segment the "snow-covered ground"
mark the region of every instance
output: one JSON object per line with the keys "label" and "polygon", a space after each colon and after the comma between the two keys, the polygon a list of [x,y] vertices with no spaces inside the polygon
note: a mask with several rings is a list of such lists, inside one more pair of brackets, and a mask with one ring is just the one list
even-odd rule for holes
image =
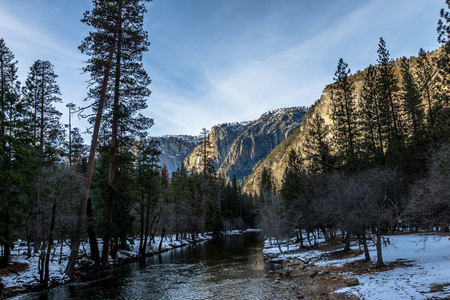
{"label": "snow-covered ground", "polygon": [[[443,292],[433,293],[428,293],[431,287],[439,284],[445,285],[450,283],[450,241],[449,237],[430,236],[418,235],[403,235],[390,237],[390,245],[383,249],[383,258],[385,262],[392,262],[401,259],[410,262],[412,266],[399,267],[385,272],[379,272],[374,274],[357,276],[360,282],[359,286],[352,287],[339,290],[338,292],[349,292],[367,299],[429,299],[430,297],[443,298],[450,296],[450,286],[444,286]],[[373,260],[376,260],[376,250],[372,248],[370,253]]]}
{"label": "snow-covered ground", "polygon": [[[383,259],[386,264],[397,261],[406,262],[402,264],[398,264],[394,269],[359,275],[348,273],[343,274],[346,278],[354,277],[358,278],[360,284],[356,286],[343,288],[334,292],[352,294],[363,299],[436,299],[450,297],[450,236],[427,235],[421,234],[411,234],[409,235],[401,235],[389,236],[390,245],[383,247]],[[286,253],[280,254],[279,259],[297,258],[306,261],[312,261],[318,267],[334,266],[339,267],[349,262],[364,259],[364,254],[348,259],[324,260],[319,259],[323,252],[316,250],[296,253]],[[266,245],[265,254],[279,254],[278,248],[273,245]],[[370,250],[371,260],[376,262],[377,256],[375,247],[371,245]],[[443,289],[439,292],[430,293],[430,288],[437,285],[443,285]],[[295,249],[291,244],[290,250]],[[286,246],[283,251],[287,250]]]}

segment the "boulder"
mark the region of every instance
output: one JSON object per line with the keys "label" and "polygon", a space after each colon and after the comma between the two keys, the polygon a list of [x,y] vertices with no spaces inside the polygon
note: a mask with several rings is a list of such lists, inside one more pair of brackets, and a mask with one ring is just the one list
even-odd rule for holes
{"label": "boulder", "polygon": [[349,287],[356,286],[360,284],[358,279],[356,278],[348,278],[350,279],[346,279],[345,282],[346,286]]}
{"label": "boulder", "polygon": [[430,288],[430,292],[432,293],[439,292],[443,291],[443,285],[439,284],[438,284],[436,285],[435,285]]}

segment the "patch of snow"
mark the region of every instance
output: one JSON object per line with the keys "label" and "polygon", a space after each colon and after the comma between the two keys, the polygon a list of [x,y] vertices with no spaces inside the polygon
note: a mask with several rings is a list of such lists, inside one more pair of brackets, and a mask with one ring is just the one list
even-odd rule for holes
{"label": "patch of snow", "polygon": [[[354,287],[349,287],[338,290],[337,293],[350,293],[365,299],[428,299],[432,297],[441,298],[448,297],[450,293],[450,287],[446,286],[442,292],[434,293],[429,293],[431,287],[438,284],[446,285],[450,283],[450,241],[448,237],[431,236],[414,234],[415,235],[408,235],[390,236],[390,245],[383,248],[383,259],[385,263],[394,262],[400,260],[405,260],[413,266],[399,266],[394,269],[386,271],[356,276],[361,284]],[[370,252],[372,260],[376,262],[376,249],[372,245]],[[363,255],[359,259],[363,259]]]}

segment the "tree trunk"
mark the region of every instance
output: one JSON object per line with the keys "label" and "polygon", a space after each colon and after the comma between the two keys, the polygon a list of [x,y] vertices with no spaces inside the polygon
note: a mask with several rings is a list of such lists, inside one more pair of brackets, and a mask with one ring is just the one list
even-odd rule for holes
{"label": "tree trunk", "polygon": [[91,252],[91,259],[94,261],[95,265],[100,265],[100,255],[97,238],[94,228],[92,223],[94,218],[91,198],[89,196],[88,201],[86,214],[87,212],[87,219],[88,223],[87,227],[87,231],[89,239],[90,246]]}
{"label": "tree trunk", "polygon": [[370,255],[367,244],[367,240],[366,233],[364,232],[358,235],[361,244],[362,242],[365,256],[365,262],[369,262],[370,260]]}
{"label": "tree trunk", "polygon": [[144,256],[144,225],[145,221],[144,216],[144,199],[140,199],[142,200],[140,212],[140,218],[141,216],[140,223],[140,239],[139,237],[140,242],[139,247],[139,253],[141,261],[143,256]]}
{"label": "tree trunk", "polygon": [[[119,117],[120,111],[119,107],[120,89],[121,63],[121,49],[122,45],[121,18],[119,15],[119,29],[117,47],[115,68],[116,66],[115,82],[114,95],[113,114],[113,118],[111,126],[111,141],[109,163],[108,181],[109,191],[105,214],[106,214],[106,221],[109,226],[107,226],[105,235],[103,240],[102,263],[103,266],[107,266],[109,257],[109,247],[104,246],[110,244],[111,236],[111,230],[113,218],[113,206],[115,194],[114,183],[115,185],[116,167],[117,141]],[[119,10],[121,10],[121,1],[119,1]]]}
{"label": "tree trunk", "polygon": [[382,250],[381,237],[382,239],[381,232],[381,208],[379,204],[377,214],[377,222],[376,235],[377,239],[376,243],[377,255],[377,263],[376,265],[378,268],[383,267],[385,266],[382,256]]}
{"label": "tree trunk", "polygon": [[[97,143],[103,109],[106,97],[106,93],[115,46],[116,39],[118,34],[119,24],[116,24],[116,28],[110,50],[107,65],[105,72],[101,94],[97,111],[92,139],[88,164],[88,168],[86,176],[85,195],[81,198],[78,216],[77,229],[71,244],[71,251],[65,272],[69,277],[73,277],[73,273],[76,262],[78,258],[78,254],[83,232],[84,225],[92,177]],[[120,10],[118,14],[122,14]]]}
{"label": "tree trunk", "polygon": [[350,232],[347,232],[345,236],[345,245],[343,251],[345,253],[349,252],[350,250],[351,235]]}
{"label": "tree trunk", "polygon": [[43,285],[46,289],[48,287],[49,277],[49,269],[50,255],[53,244],[53,237],[55,226],[56,213],[57,203],[55,199],[53,202],[51,220],[49,236],[48,241],[48,245],[45,260],[45,265],[44,274]]}
{"label": "tree trunk", "polygon": [[9,264],[11,248],[10,237],[10,221],[9,204],[9,200],[7,195],[5,195],[6,197],[6,208],[5,221],[6,225],[5,231],[4,248],[3,258],[1,262],[0,263],[0,268],[3,268],[8,266]]}

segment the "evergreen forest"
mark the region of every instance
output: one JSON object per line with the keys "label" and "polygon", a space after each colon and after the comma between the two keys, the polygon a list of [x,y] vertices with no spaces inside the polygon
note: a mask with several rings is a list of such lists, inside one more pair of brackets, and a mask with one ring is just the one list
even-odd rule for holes
{"label": "evergreen forest", "polygon": [[[68,277],[75,277],[82,246],[89,245],[89,258],[98,270],[106,269],[120,252],[139,242],[139,259],[144,262],[150,251],[148,245],[157,236],[178,240],[185,239],[196,240],[200,234],[208,233],[218,238],[226,230],[260,228],[280,246],[295,239],[305,248],[314,248],[319,234],[330,240],[340,240],[347,250],[354,239],[362,246],[369,261],[368,241],[374,235],[378,251],[377,266],[383,267],[382,238],[386,234],[407,231],[450,231],[450,0],[446,1],[437,25],[437,38],[442,47],[430,52],[420,49],[416,58],[392,58],[384,38],[379,39],[377,62],[353,74],[343,58],[338,61],[333,83],[328,88],[332,91],[328,116],[315,111],[321,100],[309,107],[302,124],[309,133],[303,137],[305,147],[288,152],[282,182],[275,182],[270,170],[264,168],[256,194],[244,193],[241,183],[234,176],[230,181],[215,171],[211,161],[211,146],[206,128],[199,135],[198,169],[188,170],[182,166],[171,174],[159,163],[160,149],[158,142],[148,137],[154,120],[142,113],[149,101],[151,80],[141,61],[150,44],[148,34],[144,29],[144,17],[148,0],[93,0],[93,10],[85,12],[81,21],[91,29],[79,46],[79,51],[89,57],[82,70],[89,78],[84,108],[68,102],[69,120],[64,120],[54,104],[63,102],[54,65],[49,61],[37,60],[30,68],[24,83],[18,81],[16,60],[6,41],[0,36],[0,268],[9,267],[14,244],[21,243],[27,246],[27,256],[39,255],[39,281],[44,288],[49,286],[49,264],[51,253],[68,244],[71,250],[65,270]],[[82,138],[83,129],[72,126],[71,120],[76,114],[86,118],[91,142]]]}

